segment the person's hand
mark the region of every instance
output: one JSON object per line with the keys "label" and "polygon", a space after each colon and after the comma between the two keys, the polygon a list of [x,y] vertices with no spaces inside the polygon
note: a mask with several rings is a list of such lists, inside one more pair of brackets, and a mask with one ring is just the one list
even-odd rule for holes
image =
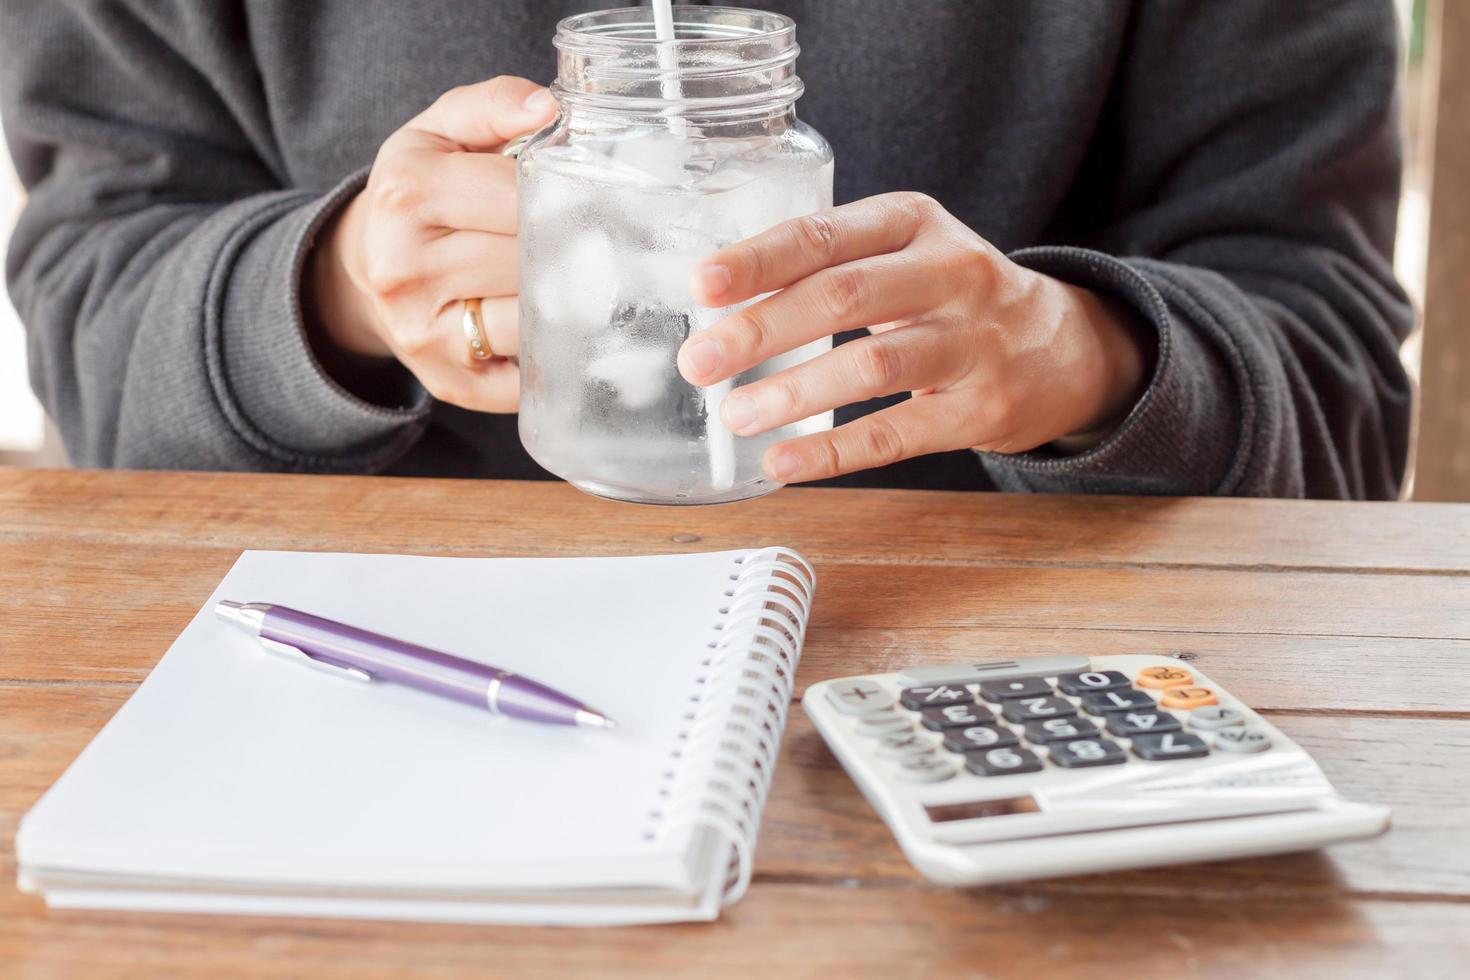
{"label": "person's hand", "polygon": [[[471,409],[493,412],[515,412],[519,396],[518,368],[507,358],[518,354],[517,271],[517,206],[515,161],[496,152],[508,140],[546,125],[556,114],[555,101],[547,90],[523,78],[501,77],[451,90],[393,134],[381,146],[365,189],[348,204],[314,247],[304,285],[315,342],[336,348],[327,360],[367,371],[396,357],[436,398]],[[461,325],[464,299],[482,299],[483,330],[496,359],[481,361],[472,356]]]}
{"label": "person's hand", "polygon": [[1128,314],[1099,296],[1016,265],[932,200],[920,194],[896,192],[794,220],[704,258],[690,273],[695,301],[717,309],[781,290],[687,339],[678,354],[679,371],[692,384],[707,387],[824,336],[867,326],[872,332],[816,358],[731,392],[722,403],[722,421],[736,435],[754,435],[848,404],[908,390],[914,397],[826,432],[778,443],[767,451],[762,467],[770,478],[785,483],[822,479],[929,453],[970,448],[1017,453],[1063,438],[1101,432],[1121,418],[1142,391],[1145,360],[1139,334]]}

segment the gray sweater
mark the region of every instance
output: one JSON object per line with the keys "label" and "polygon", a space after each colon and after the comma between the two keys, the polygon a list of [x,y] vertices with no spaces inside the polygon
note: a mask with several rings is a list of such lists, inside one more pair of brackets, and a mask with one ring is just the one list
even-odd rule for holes
{"label": "gray sweater", "polygon": [[[798,21],[807,94],[798,111],[834,144],[839,202],[897,189],[923,190],[1022,264],[1122,299],[1158,334],[1150,383],[1130,416],[1088,453],[943,454],[860,475],[844,482],[897,486],[1174,494],[1393,497],[1404,474],[1411,393],[1396,352],[1413,316],[1390,268],[1400,164],[1395,115],[1395,28],[1389,0],[1044,0],[760,0]],[[396,404],[369,404],[323,374],[304,334],[298,287],[304,258],[322,224],[359,186],[381,140],[447,88],[505,72],[548,82],[555,72],[551,36],[558,17],[614,3],[581,0],[6,0],[0,7],[0,114],[29,199],[8,251],[7,278],[28,333],[34,387],[60,427],[73,462],[92,466],[545,476],[519,447],[514,418],[474,414],[433,402],[410,378]]]}

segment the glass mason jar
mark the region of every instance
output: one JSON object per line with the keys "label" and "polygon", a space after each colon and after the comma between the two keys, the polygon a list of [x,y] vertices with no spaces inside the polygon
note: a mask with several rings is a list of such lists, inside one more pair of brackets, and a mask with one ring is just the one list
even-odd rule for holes
{"label": "glass mason jar", "polygon": [[778,488],[760,471],[762,453],[774,442],[832,427],[830,412],[756,437],[736,437],[720,422],[720,406],[729,390],[817,356],[832,346],[828,337],[772,359],[726,382],[703,390],[686,383],[676,370],[676,353],[686,338],[741,308],[700,308],[689,295],[688,275],[699,258],[793,218],[832,206],[833,158],[826,140],[796,119],[794,105],[804,89],[794,70],[798,49],[793,21],[780,15],[734,8],[676,7],[676,41],[658,43],[648,8],[611,10],[567,18],[558,25],[559,77],[552,89],[562,109],[556,122],[524,145],[519,158],[521,440],[539,464],[588,493],[621,500],[669,504],[717,503],[749,498]]}

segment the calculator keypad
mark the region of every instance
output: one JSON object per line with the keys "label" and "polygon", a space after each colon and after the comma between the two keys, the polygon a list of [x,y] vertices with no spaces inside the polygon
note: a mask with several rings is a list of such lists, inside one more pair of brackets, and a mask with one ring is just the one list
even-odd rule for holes
{"label": "calculator keypad", "polygon": [[[877,682],[864,678],[840,681],[827,691],[827,701],[876,744],[874,752],[900,779],[920,783],[944,781],[964,773],[987,778],[1042,772],[1050,768],[1076,769],[1206,758],[1215,752],[1246,753],[1265,751],[1272,739],[1239,708],[1219,704],[1219,696],[1184,667],[1149,665],[1132,676],[1121,670],[1062,669],[1054,676],[1007,676],[920,684],[903,688],[896,698]],[[913,669],[914,679],[945,676],[943,667]],[[1066,661],[1067,669],[1078,665],[1067,658],[1042,658]]]}

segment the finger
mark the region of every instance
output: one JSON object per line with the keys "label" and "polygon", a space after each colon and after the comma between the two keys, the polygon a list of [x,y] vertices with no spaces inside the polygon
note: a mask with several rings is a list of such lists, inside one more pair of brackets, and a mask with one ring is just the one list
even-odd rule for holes
{"label": "finger", "polygon": [[516,161],[500,155],[480,152],[435,153],[427,162],[426,186],[431,189],[426,195],[420,217],[428,226],[514,235],[518,229],[516,183]]}
{"label": "finger", "polygon": [[471,352],[463,330],[463,304],[453,304],[436,317],[432,326],[433,342],[419,347],[409,356],[399,356],[436,399],[474,411],[503,413],[516,411],[519,399],[519,368],[514,362],[500,358],[476,360]]}
{"label": "finger", "polygon": [[931,278],[915,274],[916,258],[905,253],[903,259],[891,255],[857,261],[819,271],[779,293],[738,312],[689,338],[678,353],[679,372],[693,385],[709,386],[826,335],[914,315],[935,305]]}
{"label": "finger", "polygon": [[452,89],[442,95],[430,107],[410,121],[409,127],[436,135],[469,150],[495,150],[514,137],[544,127],[556,115],[556,102],[548,90],[526,79],[512,76],[499,76],[485,81]]}
{"label": "finger", "polygon": [[494,355],[507,358],[519,356],[519,298],[514,295],[485,299],[481,302],[481,320],[487,343]]}
{"label": "finger", "polygon": [[828,431],[784,442],[770,448],[763,459],[763,469],[770,478],[782,483],[812,481],[882,466],[916,456],[962,448],[974,441],[966,438],[967,422],[963,412],[963,395],[942,393],[908,400]]}
{"label": "finger", "polygon": [[490,298],[515,295],[518,291],[518,250],[516,237],[478,231],[455,231],[431,241],[420,247],[421,276],[432,283],[438,302],[446,303],[467,298]]}
{"label": "finger", "polygon": [[953,355],[953,328],[937,324],[923,324],[851,341],[813,359],[731,392],[723,402],[722,419],[730,430],[741,435],[755,435],[846,405],[886,395],[950,383],[958,360]]}
{"label": "finger", "polygon": [[878,196],[783,223],[763,233],[720,250],[703,260],[690,272],[690,290],[698,302],[714,307],[733,305],[764,293],[784,288],[824,268],[867,257],[898,251],[910,243],[938,205],[922,194],[896,193]]}

